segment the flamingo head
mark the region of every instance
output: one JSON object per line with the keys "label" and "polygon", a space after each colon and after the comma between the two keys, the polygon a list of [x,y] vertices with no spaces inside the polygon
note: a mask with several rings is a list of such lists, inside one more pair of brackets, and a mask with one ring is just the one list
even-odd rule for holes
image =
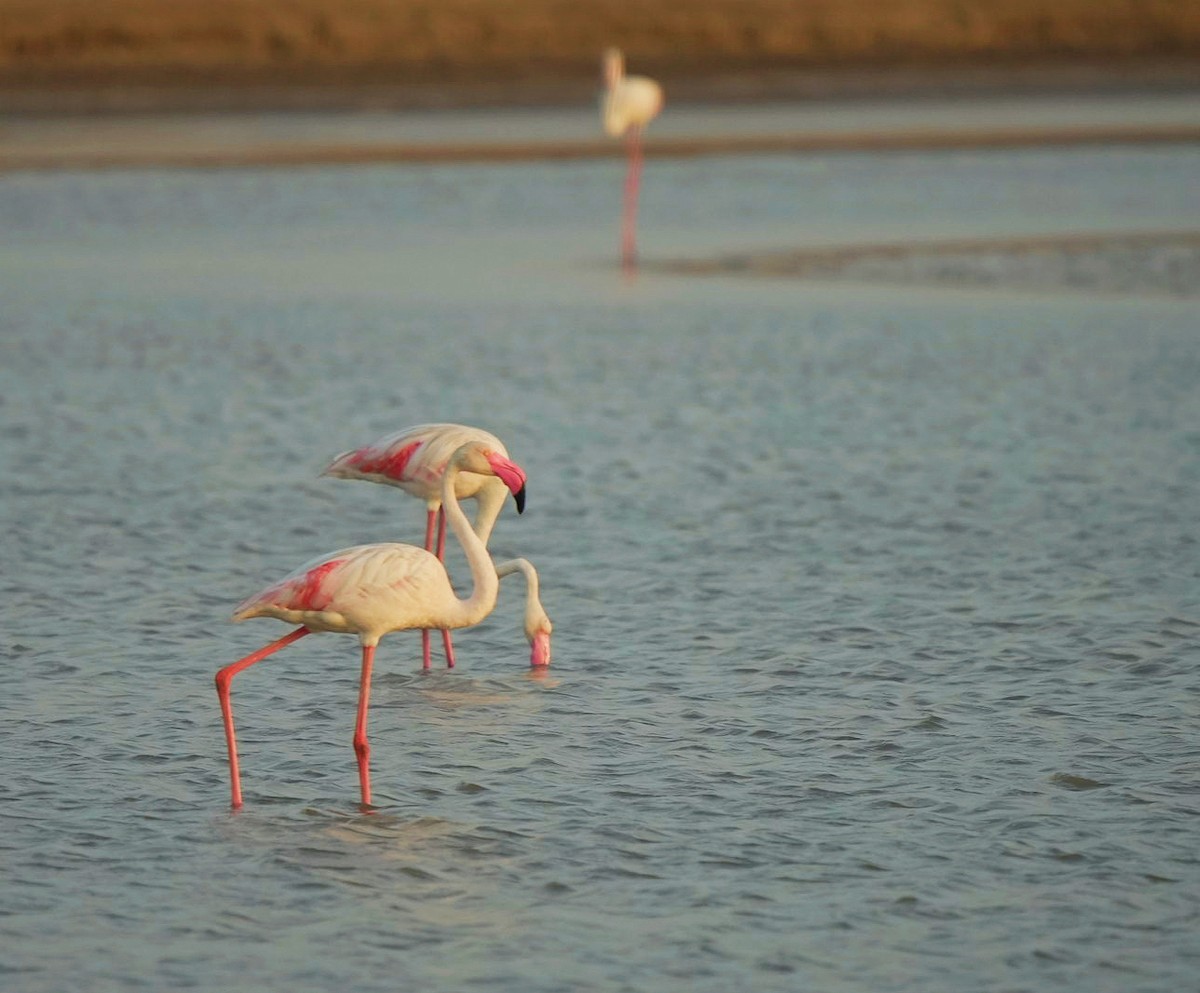
{"label": "flamingo head", "polygon": [[518,465],[486,445],[475,443],[468,443],[456,450],[450,461],[450,465],[460,470],[487,476],[499,477],[513,495],[519,513],[523,512],[525,499],[526,474]]}
{"label": "flamingo head", "polygon": [[606,87],[610,90],[619,84],[624,75],[624,58],[621,50],[615,47],[611,47],[605,50],[603,57],[603,77]]}
{"label": "flamingo head", "polygon": [[538,597],[538,581],[530,565],[526,578],[529,585],[529,595],[527,599],[524,621],[525,634],[531,646],[531,668],[547,668],[551,662],[551,635],[553,626]]}
{"label": "flamingo head", "polygon": [[548,618],[544,618],[545,623],[530,635],[531,653],[530,663],[532,668],[547,667],[551,664],[551,626]]}
{"label": "flamingo head", "polygon": [[493,473],[503,481],[513,495],[518,514],[523,513],[526,493],[526,474],[520,467],[510,460],[491,451],[486,457]]}

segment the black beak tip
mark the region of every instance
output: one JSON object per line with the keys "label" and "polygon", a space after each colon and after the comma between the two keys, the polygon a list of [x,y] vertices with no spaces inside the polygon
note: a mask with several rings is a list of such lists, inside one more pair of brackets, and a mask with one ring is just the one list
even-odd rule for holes
{"label": "black beak tip", "polygon": [[526,489],[523,485],[514,495],[514,499],[518,514],[522,514],[524,510],[525,504]]}

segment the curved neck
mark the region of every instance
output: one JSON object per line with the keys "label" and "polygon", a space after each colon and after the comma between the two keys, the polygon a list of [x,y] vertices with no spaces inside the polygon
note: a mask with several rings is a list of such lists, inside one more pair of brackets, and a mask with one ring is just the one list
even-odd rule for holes
{"label": "curved neck", "polygon": [[539,580],[537,572],[531,563],[522,557],[500,563],[495,566],[497,577],[502,578],[518,571],[523,574],[527,586],[526,597],[525,623],[527,636],[531,635],[547,617],[539,599]]}
{"label": "curved neck", "polygon": [[536,571],[530,562],[522,557],[496,564],[495,569],[498,577],[502,579],[506,576],[519,571],[524,575],[527,586],[527,598],[537,601],[539,593],[539,581]]}
{"label": "curved neck", "polygon": [[458,501],[455,491],[455,480],[460,470],[458,465],[452,461],[444,473],[442,484],[442,504],[449,527],[458,539],[466,556],[474,586],[471,595],[465,600],[457,599],[458,626],[470,626],[476,624],[489,614],[496,604],[500,579],[485,545],[474,532]]}
{"label": "curved neck", "polygon": [[476,495],[477,508],[473,528],[474,532],[486,546],[496,521],[509,494],[507,487],[497,478],[489,476],[487,482],[480,489]]}
{"label": "curved neck", "polygon": [[605,52],[603,68],[605,83],[608,89],[612,89],[620,83],[624,76],[624,61],[622,53],[616,49],[610,49]]}

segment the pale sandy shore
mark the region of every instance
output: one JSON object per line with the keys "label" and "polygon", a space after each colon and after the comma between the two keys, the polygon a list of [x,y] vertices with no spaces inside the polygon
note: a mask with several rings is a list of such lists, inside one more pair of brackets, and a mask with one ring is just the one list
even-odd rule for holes
{"label": "pale sandy shore", "polygon": [[[17,150],[0,143],[0,171],[126,168],[241,168],[383,163],[497,162],[622,157],[625,153],[621,145],[599,139],[574,141],[461,142],[382,145],[317,145],[301,142],[246,146],[215,141],[206,148],[80,147],[75,142],[63,147],[52,142]],[[767,153],[853,151],[861,152],[930,149],[983,149],[1055,146],[1200,143],[1200,126],[1119,126],[1004,129],[921,130],[902,133],[792,133],[769,136],[742,135],[649,140],[644,151],[648,158]]]}
{"label": "pale sandy shore", "polygon": [[[172,167],[205,168],[391,162],[502,161],[612,157],[624,154],[623,144],[601,136],[594,99],[570,107],[516,110],[503,108],[448,111],[359,111],[130,114],[0,118],[0,170]],[[1200,142],[1200,98],[1200,94],[1010,96],[781,102],[765,104],[670,105],[648,132],[647,153],[651,158],[761,153],[877,152],[910,149],[966,149]]]}

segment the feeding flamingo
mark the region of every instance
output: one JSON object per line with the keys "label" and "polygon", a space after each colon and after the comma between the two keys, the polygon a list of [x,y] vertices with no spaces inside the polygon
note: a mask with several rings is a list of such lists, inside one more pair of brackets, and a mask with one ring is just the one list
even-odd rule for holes
{"label": "feeding flamingo", "polygon": [[[460,446],[474,441],[483,444],[507,459],[508,452],[498,438],[484,430],[459,424],[435,423],[409,427],[381,438],[366,446],[338,455],[320,475],[351,479],[362,479],[396,486],[425,501],[427,510],[425,550],[434,551],[435,519],[437,523],[436,556],[444,560],[445,525],[441,482],[449,459]],[[459,500],[474,499],[477,504],[474,533],[486,545],[507,494],[505,484],[495,476],[483,476],[465,470],[456,480],[456,496]],[[454,666],[453,644],[449,631],[443,630],[443,644],[448,667]],[[430,640],[428,628],[422,632],[423,667],[430,668]],[[518,500],[518,513],[523,509]]]}
{"label": "feeding flamingo", "polygon": [[627,136],[628,168],[624,190],[622,230],[622,266],[628,272],[636,266],[636,212],[642,162],[642,135],[646,126],[663,108],[663,92],[658,82],[643,76],[625,76],[623,55],[619,49],[609,48],[603,57],[603,73],[606,91],[602,101],[602,117],[606,133],[612,137]]}
{"label": "feeding flamingo", "polygon": [[474,583],[472,594],[463,601],[456,595],[443,564],[430,552],[410,545],[391,543],[357,546],[315,559],[266,589],[242,602],[233,613],[234,622],[256,617],[272,617],[301,626],[280,639],[218,671],[215,680],[222,711],[229,754],[233,808],[241,807],[242,797],[230,697],[231,679],[239,672],[315,630],[358,635],[362,650],[361,676],[354,742],[363,804],[370,804],[369,747],[366,734],[371,672],[376,646],[383,635],[397,630],[464,627],[479,623],[495,606],[499,584],[498,574],[484,544],[473,532],[455,494],[460,472],[498,478],[522,507],[526,477],[523,469],[486,445],[476,442],[459,447],[450,459],[442,478],[442,505],[450,526],[462,544]]}

